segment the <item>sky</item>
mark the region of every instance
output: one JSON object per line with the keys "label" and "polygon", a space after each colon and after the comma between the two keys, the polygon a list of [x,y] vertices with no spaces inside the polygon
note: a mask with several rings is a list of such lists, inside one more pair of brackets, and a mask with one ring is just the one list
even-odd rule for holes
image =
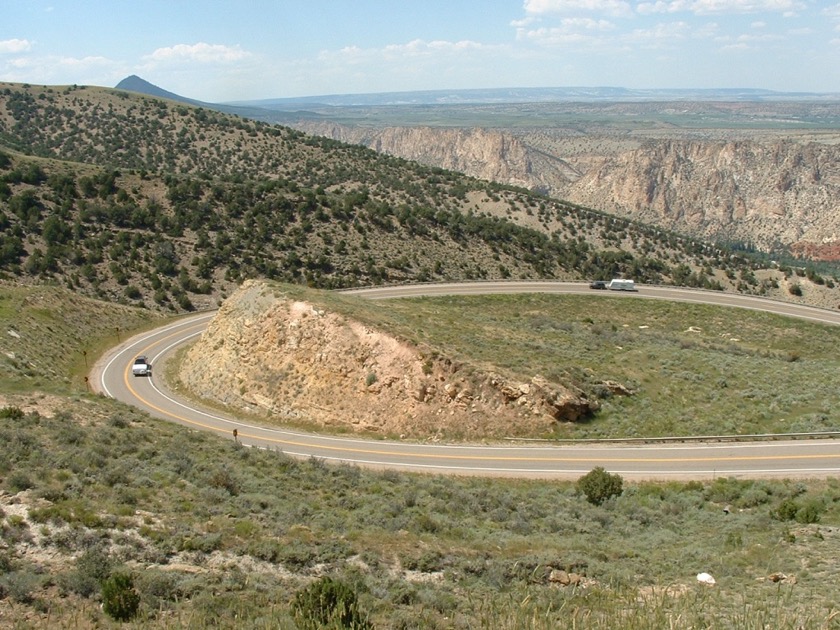
{"label": "sky", "polygon": [[322,95],[481,88],[568,87],[620,87],[638,89],[755,88],[789,92],[840,93],[840,0],[227,0],[0,0],[0,81],[52,85],[94,85],[112,87],[132,73],[172,93],[209,102],[220,102]]}

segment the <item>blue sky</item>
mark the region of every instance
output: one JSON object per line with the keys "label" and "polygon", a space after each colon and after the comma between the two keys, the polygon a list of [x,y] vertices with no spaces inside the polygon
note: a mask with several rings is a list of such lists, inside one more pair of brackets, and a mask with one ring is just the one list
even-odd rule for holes
{"label": "blue sky", "polygon": [[597,86],[637,88],[762,88],[775,90],[840,93],[840,0],[501,0],[79,0],[0,0],[0,81],[58,85],[75,84],[111,86],[133,73],[167,90],[209,102],[316,95],[460,88]]}

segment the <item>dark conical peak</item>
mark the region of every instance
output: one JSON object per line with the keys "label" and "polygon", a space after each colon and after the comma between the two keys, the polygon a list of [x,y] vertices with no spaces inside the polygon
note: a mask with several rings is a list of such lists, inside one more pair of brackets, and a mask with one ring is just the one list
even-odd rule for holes
{"label": "dark conical peak", "polygon": [[160,98],[168,99],[186,103],[196,104],[198,101],[181,96],[158,87],[136,75],[130,75],[118,83],[115,87],[116,89],[134,92],[148,95]]}

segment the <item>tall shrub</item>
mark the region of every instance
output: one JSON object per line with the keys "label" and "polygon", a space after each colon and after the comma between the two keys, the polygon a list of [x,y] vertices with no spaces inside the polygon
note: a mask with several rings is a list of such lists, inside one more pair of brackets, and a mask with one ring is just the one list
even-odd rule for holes
{"label": "tall shrub", "polygon": [[317,630],[325,627],[334,628],[350,628],[356,630],[370,629],[370,624],[359,608],[356,593],[345,583],[327,576],[320,579],[297,593],[292,604],[292,611],[296,622],[303,630]]}
{"label": "tall shrub", "polygon": [[596,467],[577,481],[577,489],[584,494],[589,502],[594,505],[600,505],[610,498],[621,494],[623,490],[623,480],[621,476],[617,474],[610,474],[602,467]]}
{"label": "tall shrub", "polygon": [[118,621],[128,621],[134,618],[137,613],[141,598],[134,588],[133,581],[130,575],[123,573],[116,573],[102,583],[102,599],[104,612],[109,616]]}

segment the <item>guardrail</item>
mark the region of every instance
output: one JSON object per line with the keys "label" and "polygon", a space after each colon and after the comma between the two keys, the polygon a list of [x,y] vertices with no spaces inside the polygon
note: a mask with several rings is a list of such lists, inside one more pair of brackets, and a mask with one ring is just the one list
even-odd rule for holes
{"label": "guardrail", "polygon": [[607,444],[611,443],[622,444],[637,444],[699,442],[756,441],[774,441],[808,439],[833,439],[840,438],[840,431],[826,431],[824,432],[788,433],[778,434],[747,434],[691,436],[643,437],[603,438],[565,438],[554,440],[542,438],[519,438],[511,437],[503,438],[507,441],[535,442],[555,444],[580,444],[584,443]]}

